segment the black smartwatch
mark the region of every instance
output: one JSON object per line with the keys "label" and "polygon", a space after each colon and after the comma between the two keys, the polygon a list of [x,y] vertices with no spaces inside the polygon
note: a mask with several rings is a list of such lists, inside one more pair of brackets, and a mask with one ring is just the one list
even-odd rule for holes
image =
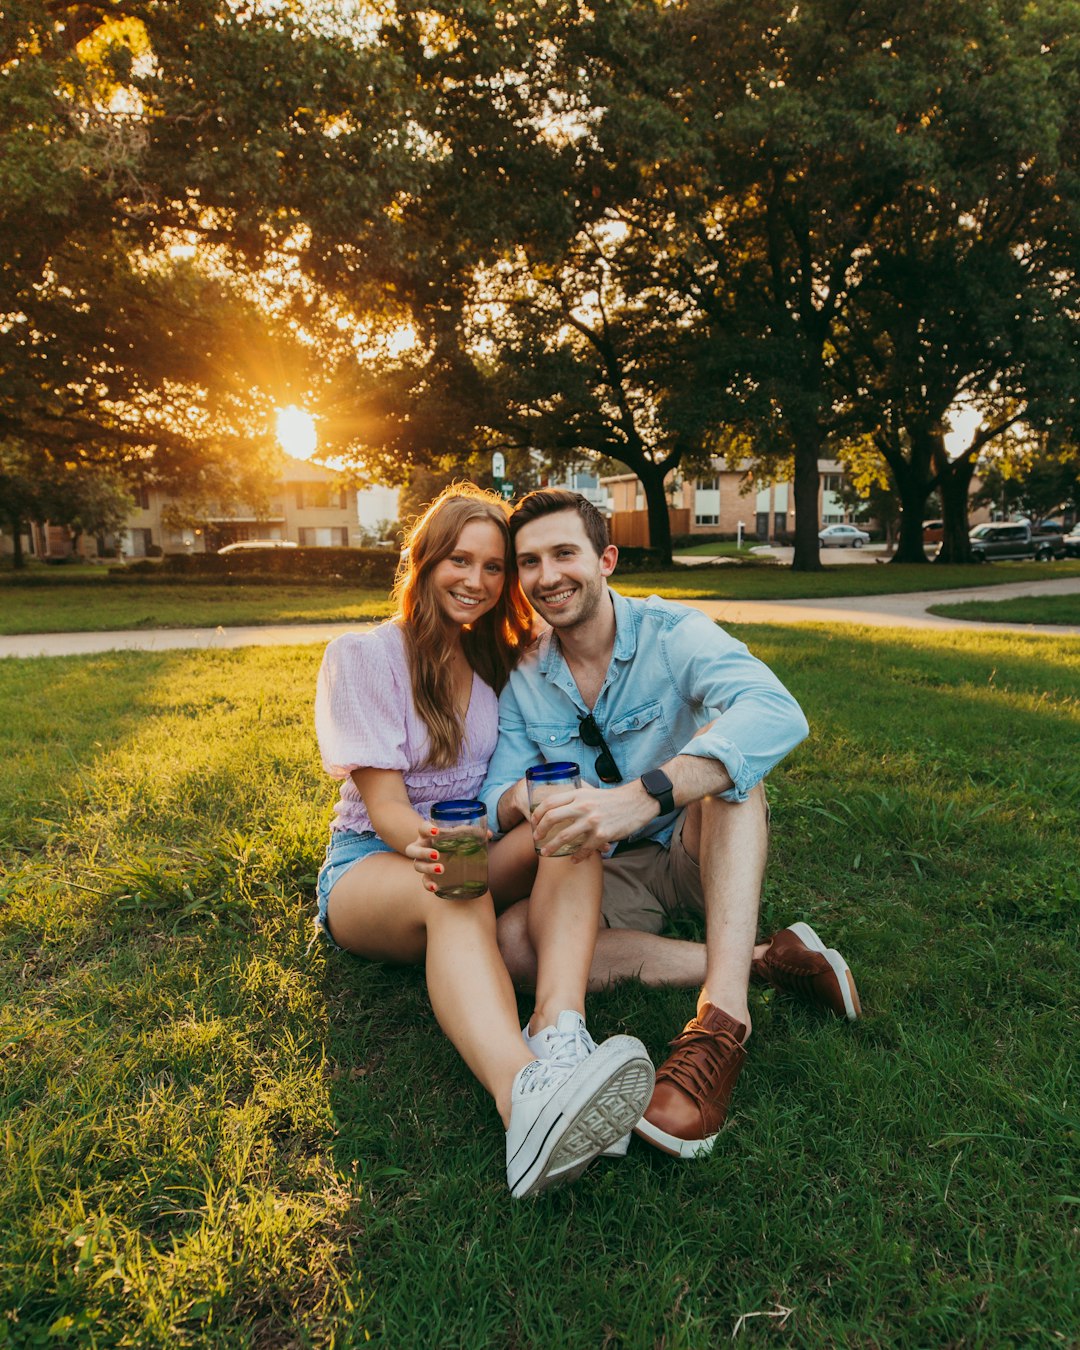
{"label": "black smartwatch", "polygon": [[660,769],[653,769],[642,775],[640,780],[647,793],[658,801],[660,808],[660,815],[669,814],[675,810],[673,795],[673,784],[669,777]]}

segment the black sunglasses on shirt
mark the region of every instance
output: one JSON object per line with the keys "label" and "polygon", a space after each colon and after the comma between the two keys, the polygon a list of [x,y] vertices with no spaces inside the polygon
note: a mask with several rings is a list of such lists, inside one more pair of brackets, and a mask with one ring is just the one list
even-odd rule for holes
{"label": "black sunglasses on shirt", "polygon": [[600,749],[600,753],[595,761],[594,768],[599,780],[606,784],[615,784],[623,781],[623,777],[600,731],[592,714],[579,718],[579,732],[586,746]]}

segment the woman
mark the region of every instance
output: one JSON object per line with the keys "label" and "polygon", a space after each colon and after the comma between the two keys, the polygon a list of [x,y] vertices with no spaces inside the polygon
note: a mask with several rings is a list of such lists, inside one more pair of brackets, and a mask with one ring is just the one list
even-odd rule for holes
{"label": "woman", "polygon": [[595,859],[595,905],[560,906],[554,868],[569,865],[565,859],[540,859],[534,898],[538,979],[549,1005],[561,1008],[538,1060],[519,1030],[515,994],[497,945],[494,907],[490,891],[475,900],[445,900],[433,894],[437,832],[427,818],[433,802],[477,795],[498,733],[497,694],[529,633],[532,615],[515,579],[508,579],[511,550],[505,503],[468,483],[446,489],[410,532],[395,588],[396,617],[367,633],[336,638],[326,649],[316,696],[316,726],[325,769],[343,782],[325,862],[319,874],[319,925],[337,946],[376,960],[424,963],[429,994],[439,1024],[496,1103],[506,1132],[508,1186],[516,1198],[573,1178],[636,1123],[652,1092],[653,1070],[641,1042],[621,1035],[594,1047],[583,1027],[585,983],[598,923],[601,880]]}

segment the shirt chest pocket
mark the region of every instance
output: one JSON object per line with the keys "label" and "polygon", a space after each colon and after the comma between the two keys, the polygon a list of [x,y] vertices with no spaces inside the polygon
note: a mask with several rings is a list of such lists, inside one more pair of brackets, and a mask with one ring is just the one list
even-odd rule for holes
{"label": "shirt chest pocket", "polygon": [[656,700],[624,712],[610,722],[608,736],[613,746],[620,741],[630,747],[640,735],[642,750],[647,747],[648,755],[660,763],[660,758],[671,758],[677,751],[668,727],[661,701]]}
{"label": "shirt chest pocket", "polygon": [[579,739],[578,723],[537,722],[527,722],[526,729],[529,738],[545,756],[548,761],[568,758],[568,750],[572,742]]}

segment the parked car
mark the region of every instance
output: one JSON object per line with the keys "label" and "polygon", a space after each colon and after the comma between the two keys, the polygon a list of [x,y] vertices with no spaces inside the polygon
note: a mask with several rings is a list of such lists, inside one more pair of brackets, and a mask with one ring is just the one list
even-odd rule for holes
{"label": "parked car", "polygon": [[1080,522],[1073,527],[1071,532],[1063,537],[1062,543],[1066,556],[1073,557],[1080,557]]}
{"label": "parked car", "polygon": [[1042,562],[1066,555],[1061,537],[1055,534],[1044,534],[1034,529],[1029,522],[983,523],[970,532],[969,537],[973,559],[982,562],[997,559],[1034,559]]}
{"label": "parked car", "polygon": [[860,548],[870,542],[870,535],[854,526],[843,524],[834,524],[823,529],[818,533],[819,547],[847,547]]}
{"label": "parked car", "polygon": [[297,544],[293,541],[281,540],[244,540],[225,545],[217,550],[218,555],[226,555],[236,552],[254,550],[261,550],[287,548],[296,548]]}
{"label": "parked car", "polygon": [[922,525],[924,545],[939,544],[943,541],[944,525],[943,520],[926,520]]}

